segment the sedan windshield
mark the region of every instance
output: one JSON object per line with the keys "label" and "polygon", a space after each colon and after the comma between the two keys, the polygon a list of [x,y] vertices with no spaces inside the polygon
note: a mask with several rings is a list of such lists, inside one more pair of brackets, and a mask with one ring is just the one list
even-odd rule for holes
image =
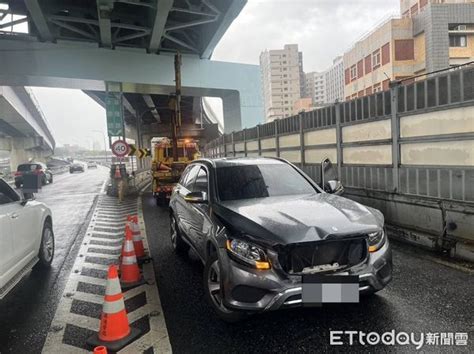
{"label": "sedan windshield", "polygon": [[270,197],[276,196],[291,195],[313,194],[318,191],[308,181],[289,165],[281,164],[263,164],[259,165],[242,165],[217,168],[217,182],[219,197],[222,201]]}

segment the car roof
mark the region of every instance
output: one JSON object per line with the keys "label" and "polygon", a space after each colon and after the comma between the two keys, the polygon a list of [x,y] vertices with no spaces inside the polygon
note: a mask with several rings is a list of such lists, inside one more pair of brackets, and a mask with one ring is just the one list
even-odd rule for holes
{"label": "car roof", "polygon": [[207,159],[201,159],[193,161],[193,163],[204,163],[209,164],[216,168],[228,167],[233,166],[255,165],[272,164],[288,164],[285,160],[277,158],[269,157],[225,157],[227,158]]}
{"label": "car roof", "polygon": [[45,164],[41,162],[37,162],[31,161],[32,162],[23,163],[18,165],[18,166],[27,165],[43,165]]}

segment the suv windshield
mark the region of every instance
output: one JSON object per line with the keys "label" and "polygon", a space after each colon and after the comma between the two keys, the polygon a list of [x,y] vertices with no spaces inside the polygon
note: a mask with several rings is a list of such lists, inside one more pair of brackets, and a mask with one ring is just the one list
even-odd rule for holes
{"label": "suv windshield", "polygon": [[37,169],[41,169],[41,165],[35,164],[23,164],[18,166],[18,171],[26,172],[29,171],[33,171]]}
{"label": "suv windshield", "polygon": [[224,167],[217,168],[217,184],[219,197],[222,201],[259,198],[288,195],[315,194],[317,191],[308,181],[289,165],[281,164],[262,164],[260,165],[244,165]]}

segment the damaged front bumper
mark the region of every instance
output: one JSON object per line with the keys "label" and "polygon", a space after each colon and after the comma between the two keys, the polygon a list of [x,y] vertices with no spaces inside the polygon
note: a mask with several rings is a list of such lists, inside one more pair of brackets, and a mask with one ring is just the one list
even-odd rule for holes
{"label": "damaged front bumper", "polygon": [[[302,284],[301,275],[288,275],[278,269],[262,270],[252,269],[237,263],[228,257],[225,249],[220,249],[220,256],[224,285],[224,303],[228,308],[252,312],[268,311],[291,307],[302,306]],[[359,275],[359,295],[371,294],[384,288],[392,280],[392,254],[388,239],[378,251],[369,254],[366,262],[340,272],[333,273],[333,275]]]}

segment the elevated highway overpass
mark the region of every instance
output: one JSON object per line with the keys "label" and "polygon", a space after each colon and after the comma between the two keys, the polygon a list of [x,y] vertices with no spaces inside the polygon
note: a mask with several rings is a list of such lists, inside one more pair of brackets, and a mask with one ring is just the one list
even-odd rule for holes
{"label": "elevated highway overpass", "polygon": [[[142,120],[135,114],[159,101],[163,102],[175,91],[174,74],[174,53],[178,51],[183,54],[182,77],[182,95],[188,97],[188,101],[203,97],[219,97],[223,99],[224,121],[224,131],[229,132],[263,122],[263,109],[258,66],[214,61],[210,60],[214,48],[235,18],[246,4],[246,0],[162,0],[156,1],[104,0],[75,2],[71,1],[48,1],[26,0],[9,2],[9,12],[25,16],[24,22],[28,24],[28,33],[0,32],[0,82],[9,85],[45,86],[82,89],[92,93],[97,97],[106,90],[107,83],[119,83],[130,102],[128,114],[135,115],[135,120]],[[144,123],[159,124],[165,116],[165,111],[144,115]],[[199,121],[195,118],[190,122],[191,126]]]}
{"label": "elevated highway overpass", "polygon": [[25,162],[31,159],[38,160],[43,160],[52,154],[55,146],[55,141],[48,123],[41,111],[30,89],[23,87],[18,87],[0,86],[0,150],[7,151],[10,153],[10,167],[13,171],[18,164]]}

